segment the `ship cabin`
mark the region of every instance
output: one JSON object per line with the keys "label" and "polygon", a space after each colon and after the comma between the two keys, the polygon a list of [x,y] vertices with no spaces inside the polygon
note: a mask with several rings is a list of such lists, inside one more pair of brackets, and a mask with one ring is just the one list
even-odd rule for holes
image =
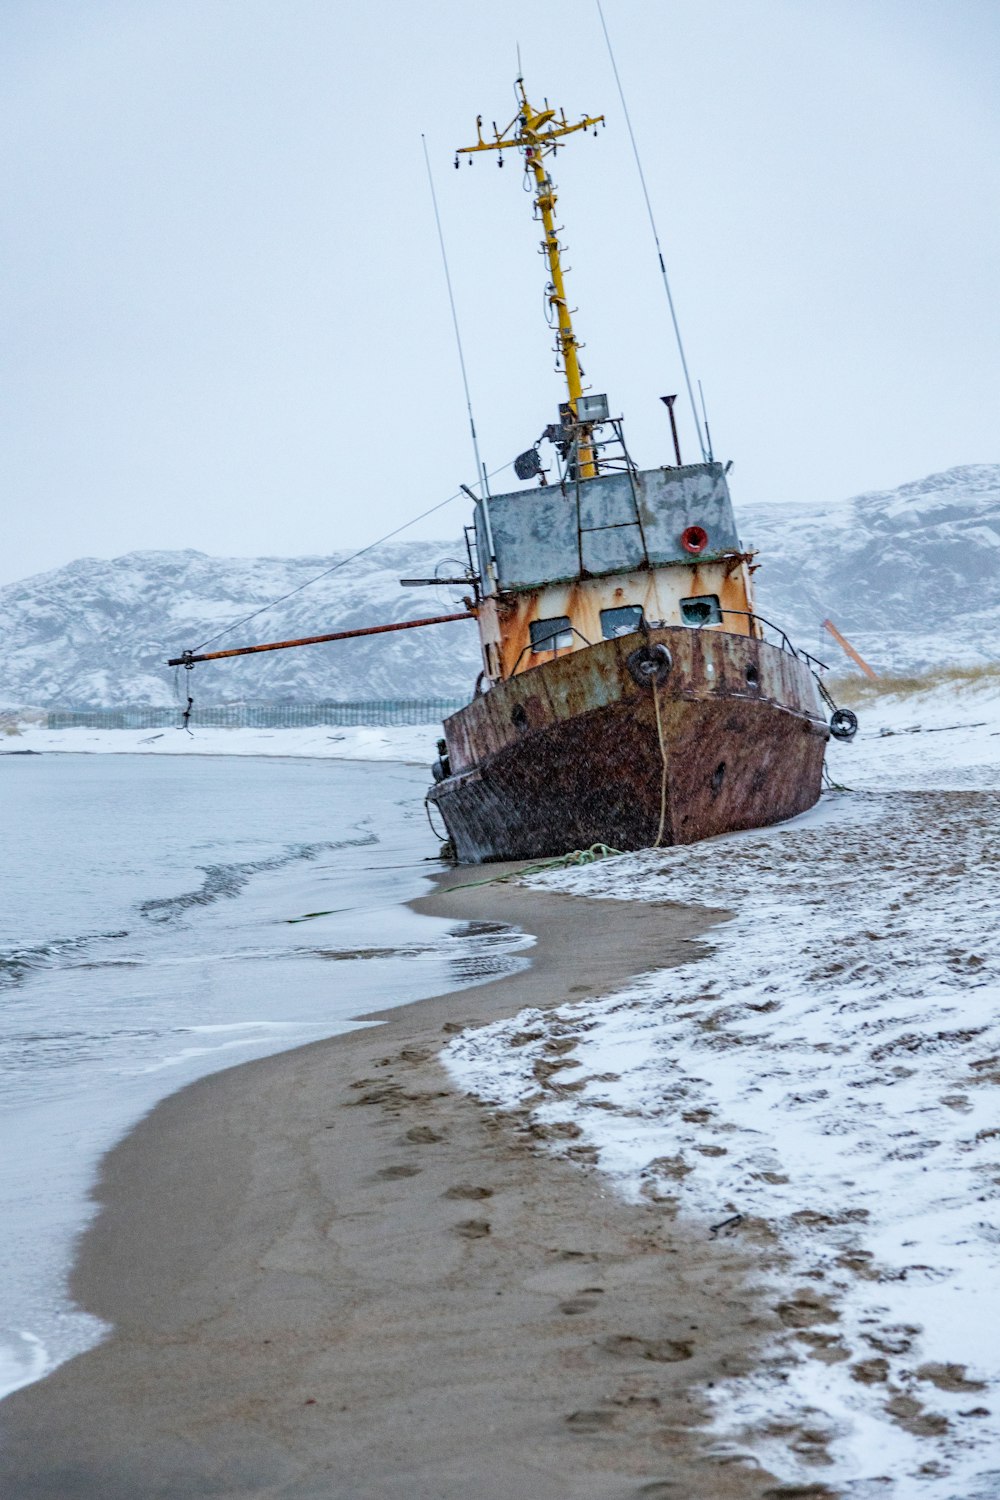
{"label": "ship cabin", "polygon": [[752,614],[751,557],[740,545],[723,465],[715,461],[637,470],[620,442],[618,463],[605,453],[597,461],[597,444],[588,424],[582,463],[572,451],[553,482],[548,482],[533,449],[521,456],[519,472],[539,477],[540,487],[477,499],[474,532],[481,592],[478,613],[485,685],[508,679],[565,654],[648,627],[677,626],[759,636],[760,629]]}

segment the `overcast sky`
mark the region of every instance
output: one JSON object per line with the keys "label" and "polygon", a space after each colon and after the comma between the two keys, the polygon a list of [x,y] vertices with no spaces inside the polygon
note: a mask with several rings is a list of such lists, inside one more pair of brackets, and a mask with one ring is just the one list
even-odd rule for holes
{"label": "overcast sky", "polygon": [[[89,557],[141,548],[192,548],[229,555],[324,553],[362,544],[474,480],[472,450],[420,140],[425,132],[435,170],[484,459],[493,470],[533,442],[562,399],[543,315],[544,273],[516,159],[452,168],[454,147],[475,141],[475,116],[509,122],[519,42],[530,95],[608,118],[600,137],[574,136],[553,166],[587,378],[623,414],[640,464],[668,462],[671,450],[660,394],[683,390],[662,285],[595,5],[588,0],[423,1],[225,0],[8,0],[0,8],[3,233],[0,459],[4,519],[0,582]],[[734,501],[820,503],[963,463],[1000,461],[1000,2],[994,0],[604,0],[693,371],[704,383],[717,454],[732,459]],[[464,501],[417,527],[412,536],[454,536],[465,517]],[[695,432],[682,411],[684,457],[696,458]]]}

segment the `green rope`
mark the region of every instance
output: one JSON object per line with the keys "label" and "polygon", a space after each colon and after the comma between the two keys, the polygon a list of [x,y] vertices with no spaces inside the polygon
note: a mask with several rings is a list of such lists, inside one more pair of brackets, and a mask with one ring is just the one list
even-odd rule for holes
{"label": "green rope", "polygon": [[446,887],[444,893],[483,886],[493,883],[500,883],[553,869],[587,865],[601,859],[621,856],[624,852],[602,843],[597,843],[584,850],[576,850],[559,857],[537,863],[482,880]]}

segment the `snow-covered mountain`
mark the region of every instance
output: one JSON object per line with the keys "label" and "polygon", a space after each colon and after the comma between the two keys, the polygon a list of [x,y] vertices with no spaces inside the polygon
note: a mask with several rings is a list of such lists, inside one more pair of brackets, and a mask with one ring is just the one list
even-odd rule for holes
{"label": "snow-covered mountain", "polygon": [[889,491],[871,493],[816,511],[804,506],[757,506],[741,515],[741,532],[746,544],[758,550],[757,607],[760,613],[781,623],[794,640],[839,668],[846,661],[820,626],[829,617],[879,671],[907,672],[943,664],[1000,660],[1000,464],[960,466]]}
{"label": "snow-covered mountain", "polygon": [[[112,560],[81,559],[61,569],[0,589],[0,638],[5,644],[0,670],[0,704],[67,707],[173,703],[176,675],[164,660],[200,645],[224,629],[335,565],[338,557],[218,558],[189,550],[134,552]],[[481,664],[475,624],[465,621],[423,629],[199,665],[192,679],[201,704],[261,699],[273,702],[463,696],[470,691]],[[330,575],[218,640],[216,649],[461,611],[461,591],[447,586],[402,590],[399,578],[431,576],[462,573],[458,543],[389,544]]]}
{"label": "snow-covered mountain", "polygon": [[[879,670],[908,671],[942,663],[1000,659],[1000,470],[1000,464],[964,466],[885,492],[868,494],[817,511],[801,505],[739,507],[743,542],[758,551],[757,604],[761,614],[784,625],[793,639],[837,666],[846,663],[819,624],[830,616]],[[174,701],[173,674],[163,663],[333,566],[338,557],[219,559],[189,550],[137,552],[109,561],[87,559],[0,589],[0,706],[107,706]],[[464,696],[480,668],[475,626],[459,623],[200,666],[194,678],[200,703],[261,699],[271,702]],[[224,637],[219,647],[453,612],[461,591],[446,587],[403,590],[400,577],[460,574],[463,548],[456,542],[391,543],[351,563]]]}

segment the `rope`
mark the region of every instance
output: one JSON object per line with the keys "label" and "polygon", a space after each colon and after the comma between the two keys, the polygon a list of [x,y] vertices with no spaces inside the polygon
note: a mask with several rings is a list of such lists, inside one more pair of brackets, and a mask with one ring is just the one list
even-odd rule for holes
{"label": "rope", "polygon": [[831,791],[852,792],[854,789],[833,780],[824,759],[822,770],[822,778],[823,784],[826,789]]}
{"label": "rope", "polygon": [[446,827],[443,835],[434,826],[431,814],[431,805],[429,796],[425,796],[424,801],[425,812],[432,834],[443,844],[451,843]]}
{"label": "rope", "polygon": [[661,717],[658,687],[654,679],[652,688],[658,739],[662,766],[659,822],[657,836],[652,848],[661,848],[666,819],[669,764]]}
{"label": "rope", "polygon": [[190,688],[192,666],[187,666],[186,671],[185,683],[186,705],[181,709],[182,695],[179,680],[180,667],[175,667],[173,677],[173,688],[177,710],[181,715],[181,722],[177,727],[182,728],[193,738],[193,733],[190,728],[190,719],[192,714],[194,701]]}
{"label": "rope", "polygon": [[525,876],[553,869],[587,865],[600,859],[621,856],[624,852],[602,843],[597,843],[584,850],[576,850],[559,857],[529,865],[517,870],[480,880],[447,887],[444,894],[457,890],[475,888],[495,883],[502,883]]}

